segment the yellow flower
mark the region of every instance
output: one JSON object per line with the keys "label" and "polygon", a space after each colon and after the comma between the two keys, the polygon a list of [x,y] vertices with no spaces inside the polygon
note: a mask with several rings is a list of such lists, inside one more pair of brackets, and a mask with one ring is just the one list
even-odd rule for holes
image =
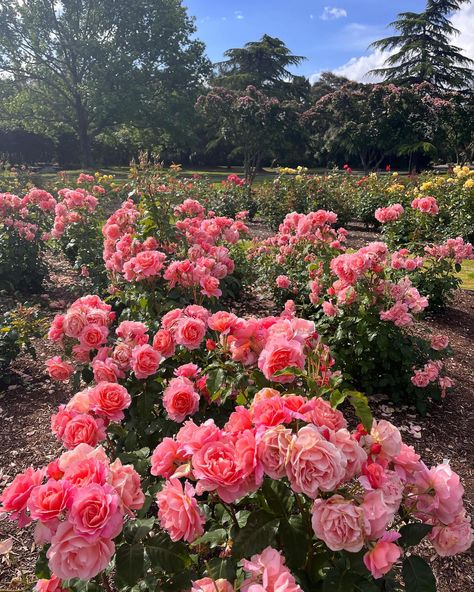
{"label": "yellow flower", "polygon": [[462,167],[458,165],[459,166],[455,166],[453,170],[454,174],[458,177],[462,177],[470,175],[470,168],[466,165]]}
{"label": "yellow flower", "polygon": [[399,173],[397,172],[393,172],[392,175],[394,177],[398,177],[399,175]]}
{"label": "yellow flower", "polygon": [[470,178],[464,183],[463,187],[469,189],[474,187],[474,179]]}
{"label": "yellow flower", "polygon": [[433,187],[433,183],[430,181],[428,181],[421,184],[420,189],[423,193],[424,192],[431,190]]}

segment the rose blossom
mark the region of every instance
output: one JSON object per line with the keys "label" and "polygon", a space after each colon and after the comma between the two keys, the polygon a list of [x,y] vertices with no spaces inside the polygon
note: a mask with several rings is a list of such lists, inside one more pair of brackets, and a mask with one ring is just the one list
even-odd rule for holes
{"label": "rose blossom", "polygon": [[331,407],[330,403],[319,397],[312,399],[300,407],[298,411],[298,416],[304,417],[305,421],[314,423],[317,426],[321,427],[325,426],[335,431],[347,427],[347,423],[342,413],[338,410]]}
{"label": "rose blossom", "polygon": [[439,524],[434,526],[428,537],[438,554],[443,557],[461,553],[469,549],[473,541],[473,532],[471,526],[471,520],[464,509],[456,516],[455,520],[448,525]]}
{"label": "rose blossom", "polygon": [[431,348],[434,350],[439,351],[444,349],[448,347],[449,343],[449,340],[447,336],[439,334],[431,336]]}
{"label": "rose blossom", "polygon": [[316,427],[312,425],[308,425],[300,429],[290,447],[288,461],[286,466],[287,476],[294,491],[298,493],[304,493],[314,499],[317,495],[319,489],[323,491],[331,491],[341,482],[346,470],[347,460],[338,448],[323,438]]}
{"label": "rose blossom", "polygon": [[53,574],[50,579],[45,579],[43,578],[38,580],[33,591],[38,592],[67,592],[67,588],[62,588],[62,582],[60,578]]}
{"label": "rose blossom", "polygon": [[262,466],[265,473],[272,479],[282,479],[286,474],[286,463],[288,454],[288,450],[292,439],[292,433],[290,429],[284,428],[281,424],[266,430],[259,441],[257,451],[258,458]]}
{"label": "rose blossom", "polygon": [[232,585],[228,580],[220,578],[221,579],[213,580],[208,577],[194,581],[192,584],[191,592],[234,592],[234,589]]}
{"label": "rose blossom", "polygon": [[371,539],[375,539],[380,538],[390,522],[393,520],[396,511],[385,502],[383,491],[379,489],[376,489],[371,491],[366,492],[361,506],[364,512],[364,515],[368,521],[370,526],[367,533]]}
{"label": "rose blossom", "polygon": [[29,467],[26,471],[16,476],[10,485],[5,488],[0,496],[0,500],[1,504],[0,509],[1,513],[6,512],[11,513],[10,520],[17,520],[20,527],[24,527],[32,521],[27,515],[26,511],[28,500],[33,489],[41,484],[45,473],[44,469],[35,471],[33,467]]}
{"label": "rose blossom", "polygon": [[73,492],[71,484],[66,481],[58,481],[51,479],[46,484],[35,487],[31,492],[28,502],[28,507],[31,517],[35,520],[39,520],[45,522],[54,518],[58,518],[66,509],[72,500]]}
{"label": "rose blossom", "polygon": [[63,433],[60,437],[66,447],[72,449],[81,443],[85,443],[94,446],[100,441],[105,439],[106,435],[103,421],[99,418],[94,418],[88,414],[77,414],[68,421],[64,429]]}
{"label": "rose blossom", "polygon": [[73,373],[74,369],[72,365],[62,360],[60,356],[54,356],[45,362],[49,376],[54,380],[63,381],[67,381]]}
{"label": "rose blossom", "polygon": [[141,483],[140,476],[132,465],[123,465],[118,457],[109,467],[110,473],[108,482],[114,489],[119,496],[123,510],[131,516],[133,515],[132,510],[137,510],[141,509],[145,501],[145,497],[141,487]]}
{"label": "rose blossom", "polygon": [[425,520],[431,516],[436,518],[445,524],[450,524],[462,510],[463,504],[462,498],[464,493],[464,489],[457,474],[453,472],[448,463],[443,463],[429,470],[423,464],[421,469],[415,476],[415,484],[416,488],[419,493],[416,502],[416,508],[419,515],[420,519]]}
{"label": "rose blossom", "polygon": [[292,382],[295,378],[294,374],[275,376],[275,373],[289,367],[295,367],[303,371],[306,358],[304,354],[301,343],[294,339],[289,340],[282,336],[276,336],[268,340],[258,359],[258,366],[266,378],[275,382],[284,383]]}
{"label": "rose blossom", "polygon": [[398,533],[391,531],[385,533],[382,537],[368,552],[364,554],[363,560],[365,565],[375,579],[381,578],[384,575],[390,571],[393,565],[402,555],[402,549],[393,542],[402,536]]}
{"label": "rose blossom", "polygon": [[123,410],[129,407],[131,403],[131,397],[127,390],[122,386],[114,382],[101,382],[90,391],[89,397],[91,405],[91,409],[97,414],[103,416],[112,421],[121,421],[124,417]]}
{"label": "rose blossom", "polygon": [[79,337],[80,345],[85,349],[96,349],[106,341],[108,334],[108,330],[106,326],[95,324],[90,324],[85,326],[81,333]]}
{"label": "rose blossom", "polygon": [[98,538],[92,541],[88,538],[77,533],[71,523],[67,521],[61,523],[51,541],[51,547],[46,551],[50,569],[59,577],[63,579],[78,578],[82,580],[89,580],[107,567],[115,551],[115,545],[111,540],[104,538]]}
{"label": "rose blossom", "polygon": [[312,507],[312,527],[317,538],[324,541],[329,548],[334,551],[345,550],[351,552],[357,552],[361,550],[364,544],[364,539],[369,528],[368,522],[361,507],[355,505],[353,501],[344,499],[341,495],[334,495],[327,500],[316,499]]}
{"label": "rose blossom", "polygon": [[144,344],[135,347],[132,351],[132,357],[131,366],[135,375],[139,379],[144,379],[156,373],[162,359],[162,355],[149,344]]}
{"label": "rose blossom", "polygon": [[107,484],[101,485],[95,483],[91,483],[86,486],[78,489],[75,494],[74,498],[74,502],[71,507],[69,515],[69,521],[73,526],[76,532],[93,541],[100,537],[109,538],[114,538],[121,531],[123,518],[120,506],[120,500],[114,488]]}
{"label": "rose blossom", "polygon": [[158,517],[160,521],[160,525],[169,533],[171,540],[177,541],[182,539],[190,543],[203,534],[204,530],[203,525],[206,520],[204,515],[200,509],[195,498],[195,490],[187,480],[183,486],[178,479],[172,479],[167,481],[161,491],[157,494],[156,498],[158,506]]}
{"label": "rose blossom", "polygon": [[241,592],[302,592],[300,586],[296,583],[295,579],[289,570],[285,565],[285,559],[279,551],[270,547],[266,547],[260,554],[253,555],[250,560],[242,560],[242,567],[249,577],[242,583]]}
{"label": "rose blossom", "polygon": [[78,487],[83,487],[91,483],[96,483],[102,485],[106,483],[108,472],[107,464],[97,458],[89,457],[91,458],[83,458],[74,462],[67,467],[63,474],[63,479]]}
{"label": "rose blossom", "polygon": [[190,350],[197,349],[203,340],[206,330],[206,326],[203,321],[190,317],[185,317],[178,322],[174,336],[176,343],[185,347]]}
{"label": "rose blossom", "polygon": [[172,332],[168,330],[164,329],[160,329],[155,335],[153,339],[153,348],[155,349],[165,358],[172,356],[175,352],[175,344]]}
{"label": "rose blossom", "polygon": [[151,458],[151,469],[150,471],[152,475],[168,478],[175,472],[175,461],[179,460],[178,449],[179,445],[173,438],[165,437],[156,447]]}
{"label": "rose blossom", "polygon": [[187,416],[195,414],[199,407],[200,396],[194,389],[193,383],[188,379],[184,377],[178,377],[171,379],[163,394],[163,405],[167,412],[169,418],[177,422],[182,422]]}

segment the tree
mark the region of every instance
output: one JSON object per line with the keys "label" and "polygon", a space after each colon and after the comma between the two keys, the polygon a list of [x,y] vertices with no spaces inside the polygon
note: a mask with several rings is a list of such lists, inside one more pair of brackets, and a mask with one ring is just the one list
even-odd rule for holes
{"label": "tree", "polygon": [[345,158],[358,157],[365,172],[376,169],[388,154],[406,154],[410,159],[420,152],[431,153],[435,151],[434,139],[437,125],[436,100],[431,98],[430,93],[431,87],[425,83],[416,87],[402,88],[391,85],[347,85],[336,91],[321,98],[312,109],[303,114],[303,120],[311,132],[311,142],[317,157],[330,156],[344,152]]}
{"label": "tree", "polygon": [[227,50],[224,54],[228,59],[217,64],[217,73],[214,85],[239,90],[243,90],[249,86],[253,86],[269,95],[284,98],[291,92],[291,83],[296,77],[289,71],[288,67],[299,65],[305,58],[301,56],[293,55],[284,42],[277,38],[264,34],[260,40],[246,43],[243,48],[235,48]]}
{"label": "tree", "polygon": [[393,52],[387,59],[383,67],[370,71],[375,75],[382,75],[385,81],[404,86],[425,82],[429,82],[439,89],[452,88],[465,88],[473,81],[472,60],[462,55],[461,48],[451,45],[450,38],[459,33],[452,25],[448,17],[450,13],[460,8],[467,0],[427,0],[426,9],[421,13],[407,12],[398,14],[398,18],[390,25],[399,33],[374,42],[371,47],[385,51]]}
{"label": "tree", "polygon": [[9,77],[16,86],[17,94],[6,106],[8,112],[31,125],[53,132],[58,129],[75,131],[79,140],[82,165],[91,163],[91,141],[97,134],[125,123],[164,127],[160,121],[166,121],[171,128],[176,125],[177,116],[173,114],[187,102],[192,106],[203,76],[209,72],[209,64],[203,55],[204,45],[193,38],[195,28],[180,0],[134,0],[133,5],[122,0],[29,0],[21,3],[14,0],[0,0],[0,75]]}
{"label": "tree", "polygon": [[347,78],[343,76],[339,76],[330,71],[322,72],[318,80],[313,83],[311,87],[311,97],[314,102],[316,102],[324,96],[338,90],[347,84],[357,84],[352,82]]}
{"label": "tree", "polygon": [[197,110],[204,114],[211,124],[215,124],[219,130],[217,139],[228,142],[243,154],[245,177],[250,187],[260,166],[265,152],[270,150],[284,134],[285,124],[288,118],[282,103],[277,98],[268,96],[253,86],[249,86],[243,91],[227,89],[220,87],[214,88],[206,95],[200,96],[197,102]]}

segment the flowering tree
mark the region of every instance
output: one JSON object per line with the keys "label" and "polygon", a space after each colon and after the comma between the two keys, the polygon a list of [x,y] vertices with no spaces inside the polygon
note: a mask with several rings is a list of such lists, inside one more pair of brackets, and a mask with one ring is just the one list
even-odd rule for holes
{"label": "flowering tree", "polygon": [[218,126],[220,137],[227,140],[234,146],[243,152],[245,177],[250,186],[254,179],[266,151],[270,150],[282,132],[286,117],[285,109],[277,98],[267,96],[261,91],[252,86],[248,86],[244,91],[236,91],[218,87],[213,89],[206,95],[199,97],[197,104],[197,109]]}

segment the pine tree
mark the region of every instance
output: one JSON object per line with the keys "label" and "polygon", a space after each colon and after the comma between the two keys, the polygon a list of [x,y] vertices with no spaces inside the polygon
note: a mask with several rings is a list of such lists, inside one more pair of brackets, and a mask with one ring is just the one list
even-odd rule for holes
{"label": "pine tree", "polygon": [[466,88],[473,81],[472,60],[462,55],[461,48],[451,45],[450,39],[460,32],[453,27],[449,17],[453,11],[457,11],[466,0],[427,0],[426,9],[421,13],[409,12],[400,13],[397,18],[391,25],[399,34],[374,42],[371,47],[385,51],[395,51],[387,58],[384,67],[370,71],[375,75],[382,75],[385,81],[401,85],[406,85],[429,82],[438,88]]}
{"label": "pine tree", "polygon": [[283,41],[278,38],[264,34],[260,40],[246,43],[243,48],[233,48],[228,50],[223,54],[229,59],[216,64],[217,74],[214,84],[238,90],[242,90],[251,85],[271,95],[280,95],[286,91],[289,84],[296,77],[288,70],[289,66],[295,66],[301,63],[305,57],[293,55]]}

